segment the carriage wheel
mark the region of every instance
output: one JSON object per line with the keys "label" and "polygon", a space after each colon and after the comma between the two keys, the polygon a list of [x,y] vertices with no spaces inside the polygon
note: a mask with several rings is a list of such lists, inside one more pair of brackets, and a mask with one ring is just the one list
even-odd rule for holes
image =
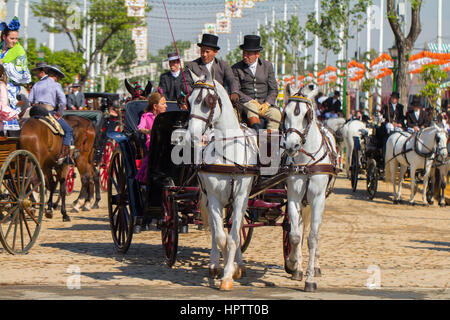
{"label": "carriage wheel", "polygon": [[[244,253],[247,249],[251,241],[254,229],[254,227],[245,227],[244,224],[250,224],[253,222],[252,221],[248,215],[247,211],[244,216],[245,221],[241,228],[240,235],[240,242],[241,252]],[[231,219],[226,225],[229,234],[230,230],[231,232],[231,225],[232,227]]]}
{"label": "carriage wheel", "polygon": [[108,141],[105,146],[100,165],[100,173],[99,171],[101,181],[101,185],[104,191],[108,191],[108,174],[109,168],[111,161],[112,154],[116,147],[115,142],[109,141]]}
{"label": "carriage wheel", "polygon": [[289,240],[290,226],[290,220],[288,215],[286,214],[284,218],[282,223],[283,233],[283,253],[284,257],[285,269],[286,272],[290,273],[290,272],[287,268],[286,262],[292,249],[292,247]]}
{"label": "carriage wheel", "polygon": [[[23,150],[17,150],[10,154],[3,164],[0,170],[0,205],[1,209],[0,214],[0,241],[7,252],[14,254],[24,254],[29,251],[36,241],[40,231],[44,211],[45,199],[45,188],[44,177],[37,160],[30,152]],[[34,198],[37,194],[38,199]]]}
{"label": "carriage wheel", "polygon": [[134,218],[131,213],[129,199],[129,193],[122,153],[118,147],[111,156],[111,164],[108,171],[109,178],[107,184],[108,198],[108,208],[110,224],[113,239],[115,246],[119,252],[126,253],[130,246],[133,234]]}
{"label": "carriage wheel", "polygon": [[66,181],[66,191],[69,196],[72,192],[74,188],[75,174],[74,170],[74,166],[71,166],[67,174]]}
{"label": "carriage wheel", "polygon": [[358,181],[359,165],[358,157],[359,155],[359,151],[354,148],[352,153],[351,172],[351,181],[352,191],[355,192],[357,188]]}
{"label": "carriage wheel", "polygon": [[176,204],[169,195],[169,192],[166,188],[163,192],[162,206],[163,214],[163,221],[161,227],[162,245],[163,245],[166,263],[170,268],[175,264],[177,256],[178,246],[178,231],[179,219]]}
{"label": "carriage wheel", "polygon": [[367,173],[366,185],[370,200],[373,200],[376,194],[377,190],[379,176],[378,175],[377,165],[375,160],[371,159],[368,166]]}

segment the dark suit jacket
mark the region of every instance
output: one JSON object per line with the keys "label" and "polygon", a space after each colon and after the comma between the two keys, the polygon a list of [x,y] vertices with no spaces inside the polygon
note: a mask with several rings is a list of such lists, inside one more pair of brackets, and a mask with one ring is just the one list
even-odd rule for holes
{"label": "dark suit jacket", "polygon": [[70,110],[72,106],[75,106],[76,108],[77,109],[84,106],[85,102],[85,98],[84,93],[80,92],[77,92],[79,93],[75,96],[76,95],[72,93],[68,94],[67,101],[67,108]]}
{"label": "dark suit jacket", "polygon": [[261,104],[265,102],[269,103],[271,105],[276,105],[276,100],[278,93],[278,85],[276,80],[272,63],[261,59],[259,59],[257,65],[256,71],[254,76],[248,65],[241,61],[232,66],[232,68],[235,78],[238,80],[239,88],[240,103],[245,103],[255,99]]}
{"label": "dark suit jacket", "polygon": [[159,87],[161,87],[164,95],[167,101],[176,101],[182,92],[186,94],[186,90],[183,78],[183,76],[180,71],[179,77],[175,78],[173,77],[170,71],[165,73],[160,76],[160,80]]}
{"label": "dark suit jacket", "polygon": [[[212,66],[212,70],[214,70],[214,79],[220,83],[226,89],[231,93],[237,93],[239,89],[239,85],[237,80],[234,76],[233,72],[231,68],[226,61],[220,60],[215,58]],[[197,59],[186,64],[186,69],[190,70],[198,76],[206,75],[207,76],[209,72],[205,64],[204,65],[200,57]],[[188,87],[189,92],[192,92],[193,81],[189,71],[185,70],[185,75]]]}
{"label": "dark suit jacket", "polygon": [[[382,114],[386,122],[393,123],[393,122],[400,123],[401,123],[404,128],[405,126],[404,106],[401,104],[397,104],[395,111],[395,113],[391,103],[388,103],[390,104],[384,106]],[[388,113],[388,109],[389,107],[389,111]]]}
{"label": "dark suit jacket", "polygon": [[334,113],[342,112],[341,103],[341,102],[338,98],[333,104],[333,101],[334,97],[330,97],[322,104],[325,106],[326,110],[326,112],[336,112]]}
{"label": "dark suit jacket", "polygon": [[429,126],[429,116],[427,111],[422,108],[421,107],[420,112],[419,119],[417,119],[413,110],[408,111],[406,115],[406,120],[407,126],[408,128],[419,127],[419,128],[423,126],[425,127]]}

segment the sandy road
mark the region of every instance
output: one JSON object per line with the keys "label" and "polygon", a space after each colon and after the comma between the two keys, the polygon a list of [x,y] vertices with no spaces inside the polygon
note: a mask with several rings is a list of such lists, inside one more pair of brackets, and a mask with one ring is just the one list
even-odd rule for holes
{"label": "sandy road", "polygon": [[[318,280],[319,291],[313,294],[302,292],[304,282],[293,282],[283,270],[281,228],[267,227],[256,229],[251,243],[244,257],[248,266],[247,277],[237,281],[233,292],[224,293],[217,290],[218,281],[211,281],[206,277],[209,253],[209,234],[190,226],[189,233],[180,235],[178,263],[170,270],[164,263],[160,232],[155,229],[134,236],[130,251],[125,256],[114,251],[107,216],[106,198],[102,200],[100,209],[87,212],[71,213],[72,222],[64,224],[58,212],[52,220],[45,220],[37,243],[27,255],[13,256],[0,249],[0,299],[79,299],[259,299],[382,299],[391,298],[422,299],[427,298],[450,299],[450,208],[399,205],[395,206],[390,201],[391,187],[380,183],[378,196],[372,201],[368,201],[362,182],[357,193],[351,193],[349,181],[339,177],[335,187],[335,193],[328,198],[320,234],[320,248],[322,275]],[[79,270],[81,289],[69,290],[66,285],[71,283]],[[380,288],[371,290],[367,287],[368,281],[376,284],[379,279]],[[307,251],[304,247],[304,269],[307,262]],[[405,200],[410,196],[407,188],[402,195]],[[78,186],[68,199],[74,199]],[[421,204],[418,193],[416,200]]]}

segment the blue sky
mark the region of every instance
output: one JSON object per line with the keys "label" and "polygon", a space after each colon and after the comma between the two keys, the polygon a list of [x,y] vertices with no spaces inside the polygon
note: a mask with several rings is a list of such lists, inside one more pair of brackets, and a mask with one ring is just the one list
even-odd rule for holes
{"label": "blue sky", "polygon": [[[198,0],[194,1],[178,0],[165,0],[176,39],[197,42],[197,37],[203,27],[204,23],[215,21],[216,12],[223,11],[224,7],[224,0]],[[244,9],[242,19],[233,19],[232,35],[220,35],[219,44],[222,56],[227,52],[227,40],[230,40],[231,51],[238,45],[238,34],[250,34],[256,31],[258,21],[264,25],[266,13],[270,21],[272,17],[272,7],[275,7],[276,19],[283,19],[284,0],[266,0],[262,2],[257,2],[253,9]],[[146,2],[153,8],[147,17],[149,36],[149,51],[153,53],[167,45],[172,41],[168,24],[161,0],[150,0]],[[416,51],[422,50],[427,42],[436,42],[437,36],[437,13],[438,0],[425,0],[421,14],[422,26],[422,31],[415,45]],[[305,22],[307,14],[314,10],[314,0],[287,0],[288,8],[288,15],[296,14],[295,6],[298,6],[297,13],[301,21]],[[28,32],[29,37],[35,37],[39,43],[48,43],[48,34],[42,32],[42,27],[30,10],[30,18]],[[443,43],[450,43],[450,0],[443,0]],[[393,43],[392,31],[385,17],[384,22],[384,49],[391,47]],[[58,50],[71,47],[65,36],[55,35],[55,49]],[[371,46],[378,50],[379,30],[372,30]],[[365,52],[366,44],[366,29],[360,31],[360,44],[361,52]],[[14,16],[14,0],[9,0],[7,5],[8,9],[7,22]],[[353,57],[356,47],[356,39],[349,42],[349,55]],[[19,20],[23,19],[24,0],[20,0]],[[379,5],[380,0],[374,0],[374,5]],[[310,55],[313,51],[313,46],[309,50]],[[336,57],[330,57],[331,63]],[[23,28],[20,35],[23,36]]]}

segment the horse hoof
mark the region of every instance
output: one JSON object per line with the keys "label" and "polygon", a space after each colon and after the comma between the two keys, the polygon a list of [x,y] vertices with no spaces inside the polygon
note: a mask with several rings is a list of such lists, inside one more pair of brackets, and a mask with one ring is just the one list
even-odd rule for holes
{"label": "horse hoof", "polygon": [[296,271],[294,270],[289,268],[288,265],[287,260],[285,260],[284,268],[287,273],[290,274],[292,274]]}
{"label": "horse hoof", "polygon": [[441,208],[446,207],[446,204],[444,203],[440,203],[439,205]]}
{"label": "horse hoof", "polygon": [[93,209],[99,209],[99,205],[98,204],[94,204],[92,208]]}
{"label": "horse hoof", "polygon": [[314,276],[317,277],[321,277],[321,269],[319,268],[314,268],[314,272],[315,272]]}
{"label": "horse hoof", "polygon": [[82,211],[85,212],[89,211],[91,210],[85,207],[82,207]]}
{"label": "horse hoof", "polygon": [[221,273],[221,269],[219,268],[209,268],[209,278],[212,279],[218,279],[220,277]]}
{"label": "horse hoof", "polygon": [[415,206],[415,203],[413,202],[409,202],[410,207],[411,206]]}
{"label": "horse hoof", "polygon": [[295,281],[302,281],[303,279],[303,272],[297,270],[292,273],[292,275],[291,279]]}
{"label": "horse hoof", "polygon": [[231,291],[233,286],[233,281],[231,280],[222,280],[220,286],[220,290],[223,291]]}
{"label": "horse hoof", "polygon": [[240,266],[241,274],[241,278],[243,278],[247,276],[246,272],[246,268],[242,266],[241,268]]}
{"label": "horse hoof", "polygon": [[312,283],[310,282],[305,282],[305,286],[304,291],[307,292],[315,292],[317,289],[317,284],[313,282]]}
{"label": "horse hoof", "polygon": [[46,211],[45,213],[45,217],[49,219],[52,219],[53,217],[53,213],[49,211]]}
{"label": "horse hoof", "polygon": [[63,218],[63,222],[70,222],[71,220],[71,219],[68,215],[64,215]]}
{"label": "horse hoof", "polygon": [[79,211],[79,209],[73,208],[72,208],[71,212],[74,213],[78,213]]}
{"label": "horse hoof", "polygon": [[238,267],[235,271],[233,275],[233,280],[237,280],[242,278],[242,271],[240,267]]}
{"label": "horse hoof", "polygon": [[393,200],[393,204],[398,205],[400,203],[399,200]]}

